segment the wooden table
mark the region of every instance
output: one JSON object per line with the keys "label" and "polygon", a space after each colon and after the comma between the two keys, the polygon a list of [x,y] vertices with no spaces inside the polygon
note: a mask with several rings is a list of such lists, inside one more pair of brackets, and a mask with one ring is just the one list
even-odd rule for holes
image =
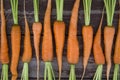
{"label": "wooden table", "polygon": [[[63,59],[63,67],[62,76],[62,80],[68,80],[69,73],[69,69],[70,67],[68,63],[67,64],[66,53],[66,47],[68,32],[70,16],[71,16],[71,11],[75,0],[64,0],[64,20],[66,24],[66,37],[64,50]],[[83,44],[81,32],[82,27],[84,24],[83,4],[82,0],[81,0],[79,12],[78,30],[78,35],[80,50],[80,58],[79,62],[76,66],[76,70],[77,80],[81,80],[80,79],[82,75],[83,69],[82,63],[83,53]],[[101,16],[102,10],[104,5],[103,0],[93,0],[92,6],[91,19],[91,25],[93,26],[94,30],[94,36],[96,32],[97,31]],[[11,56],[11,50],[10,35],[11,27],[13,23],[13,21],[11,11],[10,0],[4,0],[5,6],[5,11],[7,22],[7,32],[9,47],[9,53]],[[31,34],[32,46],[33,47],[33,37],[32,28],[32,24],[34,21],[33,3],[33,0],[26,0],[26,6],[27,16],[30,27]],[[84,79],[85,80],[92,80],[93,77],[97,66],[94,62],[93,56],[93,52],[92,52],[90,57],[88,65]],[[21,27],[22,40],[21,41],[21,56],[22,56],[23,51],[23,47],[24,31],[24,24],[23,7],[23,0],[19,0],[19,23]],[[36,60],[35,56],[34,47],[33,50],[33,55],[32,60],[29,65],[30,80],[36,80]],[[47,0],[40,0],[40,12],[39,17],[41,22],[43,23],[43,20],[47,3]],[[56,20],[56,11],[55,0],[52,0],[52,24]],[[118,0],[117,0],[116,9],[113,24],[115,27],[117,33],[118,17]],[[53,64],[52,62],[56,78],[57,80],[58,76],[58,68],[56,58],[56,54],[54,57]],[[40,65],[40,74],[41,80],[43,80],[44,64],[40,57],[41,62]],[[20,60],[18,69],[19,75],[18,80],[19,80],[21,75],[23,64],[21,61],[21,57],[20,58]],[[105,80],[106,78],[105,74],[106,72],[106,65],[104,65],[103,75],[103,79],[101,80]],[[110,80],[111,78],[112,80],[113,74],[114,65],[112,65],[110,76]],[[102,28],[102,34],[104,27],[106,24],[106,17],[105,15]],[[9,70],[9,78],[11,78],[11,75]],[[113,47],[112,56],[114,51],[114,46],[113,44]],[[0,65],[0,74],[1,72],[1,63]],[[103,42],[102,43],[103,49],[104,47]],[[53,25],[52,25],[52,29],[53,29]],[[102,35],[102,37],[103,39],[103,33]],[[115,37],[116,39],[116,35],[115,33]],[[115,38],[114,41],[115,43]],[[104,40],[102,39],[102,41]],[[55,50],[55,46],[54,49]],[[55,55],[55,51],[54,52]],[[43,34],[42,35],[43,37]],[[112,57],[113,59],[113,56]]]}

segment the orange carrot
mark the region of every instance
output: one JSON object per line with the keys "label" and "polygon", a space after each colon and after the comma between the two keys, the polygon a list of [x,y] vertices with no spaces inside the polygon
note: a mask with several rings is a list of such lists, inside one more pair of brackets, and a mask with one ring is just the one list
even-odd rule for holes
{"label": "orange carrot", "polygon": [[1,33],[0,46],[0,58],[2,65],[2,71],[1,76],[1,80],[8,80],[8,67],[9,59],[8,46],[7,40],[6,27],[6,23],[5,18],[4,9],[3,0],[1,0]]}
{"label": "orange carrot", "polygon": [[95,74],[93,80],[101,80],[102,76],[103,64],[105,64],[105,59],[102,48],[101,43],[101,29],[103,18],[104,13],[103,15],[104,11],[104,9],[102,15],[102,16],[99,27],[94,39],[93,48],[94,56],[95,62],[98,66]]}
{"label": "orange carrot", "polygon": [[8,48],[7,38],[6,31],[6,24],[4,12],[3,1],[4,0],[1,0],[1,53],[0,58],[1,56],[0,60],[1,58],[1,63],[4,64],[8,64],[9,63],[9,59]]}
{"label": "orange carrot", "polygon": [[59,79],[61,77],[62,63],[62,57],[64,45],[65,37],[65,23],[64,22],[56,21],[54,23],[54,30],[53,28],[54,32],[55,40],[56,48],[56,52],[57,58],[59,69]]}
{"label": "orange carrot", "polygon": [[20,30],[20,26],[16,25],[14,25],[12,26],[11,35],[11,39],[12,51],[12,55],[11,66],[12,80],[17,80],[17,76],[18,76],[17,72],[17,68],[19,59],[20,49],[20,44],[21,36],[20,32],[21,34]]}
{"label": "orange carrot", "polygon": [[108,76],[110,72],[111,64],[111,54],[113,41],[115,32],[115,28],[113,27],[106,26],[104,30],[104,37],[105,51],[105,56],[107,64],[107,79],[110,77]]}
{"label": "orange carrot", "polygon": [[14,25],[12,27],[11,34],[11,38],[12,52],[11,65],[10,70],[11,68],[12,78],[11,80],[17,80],[18,72],[17,74],[17,69],[19,60],[20,50],[21,35],[20,25],[19,27],[18,22],[18,0],[10,0],[11,4],[13,17]]}
{"label": "orange carrot", "polygon": [[40,45],[39,47],[41,34],[42,28],[42,24],[40,22],[37,22],[33,23],[32,29],[33,27],[33,31],[34,39],[33,37],[34,41],[34,46],[37,60],[37,76],[39,79],[39,59],[40,55],[39,57],[40,52],[39,54],[39,49]]}
{"label": "orange carrot", "polygon": [[116,64],[120,64],[120,15],[119,13],[119,18],[118,31],[116,41],[115,46],[114,59],[114,63]]}
{"label": "orange carrot", "polygon": [[52,61],[53,57],[53,45],[52,38],[51,25],[50,21],[51,11],[51,0],[48,0],[48,3],[45,15],[44,22],[44,33],[42,34],[44,34],[43,38],[42,47],[42,57],[44,62],[48,61]]}
{"label": "orange carrot", "polygon": [[39,57],[40,53],[39,51],[40,47],[39,49],[40,45],[40,40],[41,36],[42,26],[41,22],[39,22],[39,0],[33,0],[34,6],[34,16],[35,22],[34,22],[32,27],[33,31],[33,32],[34,46],[36,55],[37,63],[37,80],[39,80],[39,67],[40,63],[39,59],[40,55]]}
{"label": "orange carrot", "polygon": [[77,28],[78,16],[79,6],[80,0],[76,0],[73,7],[72,12],[70,23],[69,28],[68,42],[67,47],[67,58],[68,62],[71,66],[70,74],[69,79],[70,80],[76,80],[75,69],[75,64],[77,64],[79,60],[79,43],[77,37]]}
{"label": "orange carrot", "polygon": [[97,32],[94,39],[93,47],[93,51],[94,55],[95,63],[99,65],[100,64],[104,64],[105,63],[105,59],[102,48],[101,43],[101,30],[103,18],[104,13],[103,15],[104,11],[103,10],[101,21]]}

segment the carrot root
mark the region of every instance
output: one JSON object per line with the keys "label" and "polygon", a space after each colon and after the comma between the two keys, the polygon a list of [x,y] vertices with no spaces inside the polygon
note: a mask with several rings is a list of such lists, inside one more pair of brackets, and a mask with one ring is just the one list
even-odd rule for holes
{"label": "carrot root", "polygon": [[119,74],[119,64],[115,64],[114,72],[113,79],[114,80],[119,80],[118,76]]}
{"label": "carrot root", "polygon": [[48,80],[55,80],[55,76],[53,70],[51,62],[45,62],[45,66],[44,75],[44,80],[47,80],[47,76],[48,76]]}
{"label": "carrot root", "polygon": [[28,68],[28,63],[24,63],[23,69],[21,77],[21,80],[29,80],[28,71],[29,73]]}
{"label": "carrot root", "polygon": [[8,80],[8,65],[7,64],[3,64],[2,67],[1,80]]}
{"label": "carrot root", "polygon": [[94,76],[93,80],[101,80],[102,77],[103,65],[98,65],[96,72]]}
{"label": "carrot root", "polygon": [[76,80],[75,67],[75,65],[71,65],[70,67],[71,67],[70,71],[69,80]]}

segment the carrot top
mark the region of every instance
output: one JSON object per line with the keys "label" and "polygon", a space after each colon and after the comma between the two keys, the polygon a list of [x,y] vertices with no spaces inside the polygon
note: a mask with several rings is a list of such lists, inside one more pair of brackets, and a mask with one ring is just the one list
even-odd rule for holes
{"label": "carrot top", "polygon": [[115,8],[116,0],[104,0],[105,8],[106,6],[107,19],[107,24],[108,26],[112,26],[113,19]]}
{"label": "carrot top", "polygon": [[18,24],[18,0],[10,0],[12,9],[12,12],[14,24]]}
{"label": "carrot top", "polygon": [[56,0],[56,4],[57,12],[57,20],[59,21],[63,21],[63,8],[64,0]]}
{"label": "carrot top", "polygon": [[92,0],[83,0],[84,11],[85,21],[85,25],[89,25],[90,23],[90,19],[91,7]]}
{"label": "carrot top", "polygon": [[34,6],[34,16],[35,22],[39,22],[39,0],[33,0]]}

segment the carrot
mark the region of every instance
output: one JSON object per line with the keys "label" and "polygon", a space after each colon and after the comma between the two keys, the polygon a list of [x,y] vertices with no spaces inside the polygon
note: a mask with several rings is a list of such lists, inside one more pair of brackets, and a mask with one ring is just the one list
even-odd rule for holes
{"label": "carrot", "polygon": [[76,80],[75,69],[75,65],[78,63],[79,59],[79,43],[77,37],[77,26],[78,16],[79,6],[80,0],[76,0],[73,7],[72,12],[70,23],[69,28],[68,42],[67,47],[67,58],[68,62],[71,66],[69,78],[69,80]]}
{"label": "carrot", "polygon": [[39,70],[40,72],[39,67],[40,63],[39,60],[40,55],[39,57],[40,53],[39,51],[40,41],[41,33],[42,29],[42,25],[39,21],[39,0],[33,0],[34,6],[34,16],[35,22],[33,24],[32,28],[33,32],[34,46],[36,55],[37,63],[37,80],[39,80]]}
{"label": "carrot", "polygon": [[50,21],[51,11],[51,0],[48,0],[47,8],[45,13],[44,24],[44,33],[42,45],[42,58],[45,63],[44,78],[44,80],[46,80],[47,79],[47,75],[48,76],[48,80],[53,80],[54,79],[55,80],[54,71],[53,73],[52,63],[51,63],[53,59],[53,47],[52,38],[51,25]]}
{"label": "carrot", "polygon": [[12,78],[11,80],[16,80],[18,75],[17,70],[19,58],[20,52],[20,48],[21,34],[20,26],[18,24],[18,0],[10,0],[11,4],[13,17],[14,25],[12,27],[11,34],[11,38],[12,52],[11,65],[10,70],[11,68]]}
{"label": "carrot", "polygon": [[109,75],[111,67],[111,54],[113,41],[115,32],[115,29],[112,24],[114,14],[115,8],[116,0],[104,0],[105,8],[106,6],[107,20],[107,25],[104,29],[104,38],[105,52],[105,56],[107,64],[107,70],[106,77],[107,75],[107,80],[109,80]]}
{"label": "carrot", "polygon": [[[113,80],[118,80],[119,76],[118,78],[119,72],[119,68],[120,60],[119,62],[120,58],[120,11],[119,13],[119,17],[118,30],[116,41],[115,45],[114,58],[113,56],[114,64],[115,64],[114,71]],[[119,7],[120,5],[120,0],[119,2]]]}
{"label": "carrot", "polygon": [[62,67],[62,57],[64,45],[65,37],[65,23],[63,21],[63,8],[64,0],[56,0],[56,9],[57,7],[56,11],[57,15],[57,19],[54,23],[54,27],[53,30],[55,38],[56,52],[58,64],[59,72],[59,80],[61,79]]}
{"label": "carrot", "polygon": [[83,59],[83,67],[84,69],[83,74],[81,80],[83,80],[83,78],[85,74],[86,69],[89,57],[90,57],[91,49],[92,49],[93,37],[93,29],[91,25],[90,27],[90,18],[91,6],[92,0],[83,0],[84,12],[85,20],[85,24],[82,29],[83,40],[84,48],[83,53],[84,51],[83,56],[84,56]]}
{"label": "carrot", "polygon": [[8,47],[7,39],[6,30],[6,23],[5,18],[4,9],[3,0],[1,0],[1,46],[0,44],[1,48],[0,49],[1,49],[0,53],[1,51],[0,55],[0,59],[2,64],[2,71],[1,76],[1,80],[8,80],[8,68],[9,60]]}
{"label": "carrot", "polygon": [[25,31],[24,44],[24,52],[23,53],[22,60],[24,64],[22,73],[21,80],[29,80],[29,78],[28,71],[29,73],[28,68],[28,63],[30,62],[32,55],[32,48],[31,44],[30,35],[29,27],[26,16],[25,7],[25,0],[24,1],[24,11],[25,25]]}
{"label": "carrot", "polygon": [[104,13],[104,8],[103,10],[102,17],[100,22],[99,27],[94,39],[93,48],[94,56],[95,62],[98,66],[95,74],[93,80],[101,80],[102,76],[103,64],[105,64],[105,59],[102,48],[101,43],[101,30],[102,24]]}

